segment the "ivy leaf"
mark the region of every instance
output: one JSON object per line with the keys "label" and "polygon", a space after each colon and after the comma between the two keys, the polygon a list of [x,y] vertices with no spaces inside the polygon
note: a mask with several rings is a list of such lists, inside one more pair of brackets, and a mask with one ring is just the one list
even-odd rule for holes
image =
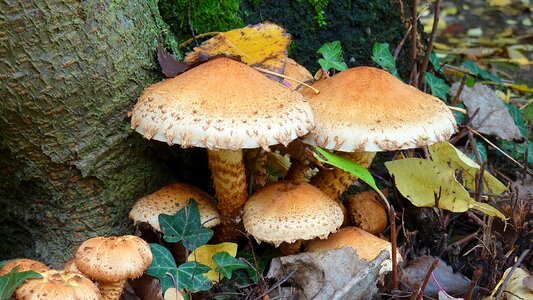
{"label": "ivy leaf", "polygon": [[426,82],[430,87],[433,95],[445,101],[450,90],[450,86],[447,85],[444,80],[435,76],[434,74],[430,73],[426,73],[425,76],[425,80]]}
{"label": "ivy leaf", "polygon": [[213,261],[220,267],[216,267],[216,271],[222,274],[229,279],[231,279],[232,273],[234,270],[247,268],[248,266],[247,264],[231,256],[228,252],[222,251],[224,252],[218,252],[212,256]]}
{"label": "ivy leaf", "polygon": [[322,54],[323,58],[319,58],[318,62],[323,70],[336,69],[334,70],[341,71],[346,70],[348,67],[344,61],[343,62],[341,45],[340,41],[335,41],[328,43],[324,43],[317,51],[318,54]]}
{"label": "ivy leaf", "polygon": [[218,281],[225,276],[222,276],[219,272],[215,270],[218,266],[216,262],[213,259],[214,254],[221,252],[225,252],[234,257],[236,256],[238,246],[236,243],[224,242],[223,243],[211,245],[204,245],[199,247],[190,253],[186,261],[195,261],[199,263],[204,264],[212,269],[204,275],[210,280],[219,282]]}
{"label": "ivy leaf", "polygon": [[191,291],[202,291],[209,290],[211,287],[210,281],[204,274],[211,270],[211,268],[202,264],[195,262],[186,262],[179,266],[175,275],[178,290],[183,288],[187,289]]}
{"label": "ivy leaf", "polygon": [[399,79],[401,79],[398,74],[394,58],[391,53],[389,49],[389,43],[375,43],[372,50],[373,54],[371,58],[377,64]]}
{"label": "ivy leaf", "polygon": [[432,65],[434,69],[435,70],[440,72],[441,66],[440,60],[434,51],[430,55],[429,60]]}
{"label": "ivy leaf", "polygon": [[[487,151],[487,149],[484,143],[481,141],[477,139],[474,139],[476,149],[480,157],[481,161],[487,161],[488,156]],[[470,158],[474,161],[476,160],[475,155],[472,151]]]}
{"label": "ivy leaf", "polygon": [[352,174],[356,176],[361,180],[366,183],[374,189],[379,190],[372,176],[368,170],[359,164],[348,159],[334,154],[327,151],[317,146],[313,146],[311,149],[315,158],[321,162],[326,163],[341,169]]}
{"label": "ivy leaf", "polygon": [[499,84],[503,83],[501,79],[498,77],[486,71],[478,66],[473,62],[470,60],[468,60],[464,62],[463,61],[462,66],[463,66],[469,70],[475,75],[480,77],[483,79],[495,82]]}
{"label": "ivy leaf", "polygon": [[468,77],[467,78],[465,84],[466,86],[470,88],[474,86],[475,82],[475,78],[471,76],[467,75],[464,75]]}
{"label": "ivy leaf", "polygon": [[515,123],[523,137],[527,139],[529,134],[523,118],[522,113],[519,108],[514,105],[510,104],[506,104],[509,111]]}
{"label": "ivy leaf", "polygon": [[177,268],[174,258],[168,249],[158,244],[150,243],[150,248],[153,255],[153,259],[151,264],[147,270],[146,273],[151,276],[159,278],[161,284],[163,294],[169,288],[174,287],[174,283],[171,276],[168,274],[176,274]]}
{"label": "ivy leaf", "polygon": [[[277,257],[281,255],[279,252],[273,251],[268,251],[264,253],[260,256],[256,257],[257,261],[257,265],[254,265],[254,261],[253,255],[251,251],[247,250],[244,250],[237,253],[237,257],[239,257],[245,260],[256,267],[254,268],[247,264],[247,268],[244,269],[248,275],[253,282],[257,284],[259,281],[259,274],[263,273],[268,263],[273,257]],[[240,273],[241,270],[236,270],[235,273]]]}
{"label": "ivy leaf", "polygon": [[191,251],[202,245],[206,244],[210,240],[213,235],[213,230],[201,226],[200,214],[196,202],[192,199],[190,199],[189,204],[184,208],[180,210],[174,215],[160,214],[158,217],[161,229],[164,233],[164,241],[171,243],[175,243],[182,241],[184,247]]}
{"label": "ivy leaf", "polygon": [[10,299],[12,295],[16,288],[17,288],[23,284],[25,280],[35,278],[43,278],[40,274],[34,271],[16,272],[16,266],[8,273],[0,277],[0,299],[2,300],[6,299]]}
{"label": "ivy leaf", "polygon": [[[526,150],[526,143],[519,144],[502,139],[498,139],[499,141],[498,145],[501,148],[511,155],[515,159],[523,161]],[[527,144],[529,149],[528,150],[528,157],[527,159],[529,164],[533,164],[533,142],[528,140]]]}

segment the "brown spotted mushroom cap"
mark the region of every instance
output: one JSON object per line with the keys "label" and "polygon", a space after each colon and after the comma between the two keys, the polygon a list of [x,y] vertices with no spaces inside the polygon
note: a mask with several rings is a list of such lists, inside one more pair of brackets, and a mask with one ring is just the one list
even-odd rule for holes
{"label": "brown spotted mushroom cap", "polygon": [[[338,231],[329,235],[326,240],[316,239],[306,242],[305,249],[307,251],[325,251],[340,248],[343,246],[351,247],[355,250],[359,258],[369,261],[373,260],[383,251],[389,251],[389,259],[383,263],[380,273],[388,272],[392,270],[392,264],[390,258],[390,254],[392,250],[391,243],[385,240],[379,238],[357,227],[344,227]],[[398,261],[402,259],[398,252]]]}
{"label": "brown spotted mushroom cap", "polygon": [[135,224],[142,222],[148,223],[157,231],[161,232],[158,219],[158,214],[165,214],[172,215],[186,206],[191,198],[195,200],[199,208],[201,221],[204,227],[214,227],[220,223],[219,214],[213,197],[200,189],[191,185],[184,183],[175,183],[166,186],[155,192],[139,199],[134,205],[129,214],[129,218],[133,220]]}
{"label": "brown spotted mushroom cap", "polygon": [[49,270],[42,273],[43,278],[31,279],[28,280],[15,291],[16,299],[35,300],[55,299],[68,300],[98,300],[101,298],[100,293],[96,285],[91,281],[82,275],[80,274],[54,270]]}
{"label": "brown spotted mushroom cap", "polygon": [[343,213],[337,202],[315,187],[302,181],[282,181],[273,183],[261,189],[251,196],[244,206],[243,223],[246,230],[258,241],[263,241],[275,244],[277,246],[283,242],[292,243],[300,239],[307,240],[317,237],[324,238],[329,234],[336,231],[341,225],[343,221]]}
{"label": "brown spotted mushroom cap", "polygon": [[[384,231],[387,225],[388,219],[387,213],[385,209],[382,205],[376,192],[372,190],[363,192],[357,194],[349,195],[344,198],[343,203],[346,208],[349,221],[351,224],[375,235],[379,235],[383,231]],[[388,191],[384,191],[385,196]]]}
{"label": "brown spotted mushroom cap", "polygon": [[455,132],[456,126],[454,117],[443,101],[402,82],[387,72],[376,68],[368,67],[355,67],[336,74],[332,77],[315,82],[311,85],[320,90],[319,95],[305,88],[303,95],[307,98],[313,109],[316,126],[312,133],[306,136],[304,142],[337,151],[351,152],[374,151],[388,151],[422,147],[447,140]]}
{"label": "brown spotted mushroom cap", "polygon": [[14,259],[10,261],[3,265],[0,269],[0,276],[4,275],[10,272],[13,268],[17,267],[16,272],[22,272],[31,270],[40,273],[41,273],[50,269],[44,264],[38,261],[30,259],[24,258],[20,258],[18,259]]}
{"label": "brown spotted mushroom cap", "polygon": [[183,147],[202,147],[210,149],[221,149],[232,150],[261,147],[267,149],[271,145],[280,143],[286,145],[291,141],[313,129],[313,114],[307,101],[299,94],[268,78],[251,67],[227,58],[219,58],[207,62],[174,78],[165,80],[146,88],[133,109],[131,122],[132,128],[147,138],[166,142],[170,145],[179,143]]}
{"label": "brown spotted mushroom cap", "polygon": [[116,282],[127,279],[139,278],[152,262],[152,254],[149,246],[144,240],[135,236],[127,235],[125,236],[99,237],[92,238],[86,241],[78,248],[75,259],[77,268],[84,274],[93,279],[102,282]]}

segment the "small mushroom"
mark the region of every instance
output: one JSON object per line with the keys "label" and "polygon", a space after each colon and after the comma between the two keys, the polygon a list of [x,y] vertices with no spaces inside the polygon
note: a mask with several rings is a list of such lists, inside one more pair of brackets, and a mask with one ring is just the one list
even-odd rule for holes
{"label": "small mushroom", "polygon": [[77,268],[84,274],[90,278],[98,282],[98,286],[104,300],[114,300],[119,299],[123,291],[127,279],[134,279],[140,277],[152,262],[152,254],[149,245],[143,240],[135,236],[127,235],[125,236],[99,237],[92,238],[84,242],[77,251],[75,260]]}
{"label": "small mushroom", "polygon": [[[371,164],[376,151],[390,151],[403,149],[418,148],[447,140],[456,130],[455,118],[444,102],[409,85],[405,84],[388,72],[370,67],[355,67],[336,74],[330,78],[317,81],[311,85],[321,91],[318,95],[306,88],[302,93],[308,100],[314,112],[316,125],[315,129],[304,138],[304,142],[334,151],[367,167]],[[330,171],[323,170],[311,179],[311,183],[324,191],[336,200],[357,177],[336,168]]]}
{"label": "small mushroom", "polygon": [[296,181],[281,181],[270,184],[254,193],[244,207],[243,220],[245,230],[259,242],[263,241],[273,244],[277,247],[284,242],[290,244],[302,240],[309,240],[317,237],[324,238],[339,228],[343,221],[343,214],[339,204],[314,186],[304,182]]}
{"label": "small mushroom", "polygon": [[32,300],[49,299],[74,300],[99,300],[101,297],[99,290],[93,282],[82,275],[77,273],[73,273],[65,271],[49,270],[41,273],[42,278],[29,279],[16,290],[15,295],[16,299]]}
{"label": "small mushroom", "polygon": [[[330,234],[327,239],[315,239],[305,243],[305,251],[325,251],[338,248],[345,246],[353,248],[357,253],[359,258],[369,261],[373,260],[383,251],[388,251],[391,256],[392,248],[391,243],[381,239],[357,227],[345,227],[334,233]],[[392,271],[392,262],[389,255],[389,259],[383,262],[380,272],[380,274],[386,273]],[[398,252],[397,257],[401,260],[400,254]]]}
{"label": "small mushroom", "polygon": [[[349,223],[366,231],[375,235],[379,235],[386,227],[388,218],[386,209],[382,205],[378,195],[375,191],[367,191],[352,195],[345,196],[343,203],[346,208],[349,221]],[[387,194],[386,190],[383,194]]]}
{"label": "small mushroom", "polygon": [[17,258],[19,259],[14,259],[10,261],[3,265],[0,269],[0,276],[4,275],[10,272],[13,268],[17,267],[17,272],[22,272],[31,270],[39,273],[49,270],[49,268],[44,264],[38,261],[30,259],[24,258]]}
{"label": "small mushroom", "polygon": [[194,199],[197,203],[200,214],[200,218],[203,226],[208,227],[214,227],[220,223],[220,217],[215,205],[215,199],[210,195],[198,188],[185,183],[174,183],[164,187],[153,193],[140,198],[134,205],[129,214],[129,218],[133,220],[135,225],[141,222],[147,222],[155,231],[162,232],[158,220],[158,214],[167,214],[172,215],[181,209],[187,206],[189,199]]}

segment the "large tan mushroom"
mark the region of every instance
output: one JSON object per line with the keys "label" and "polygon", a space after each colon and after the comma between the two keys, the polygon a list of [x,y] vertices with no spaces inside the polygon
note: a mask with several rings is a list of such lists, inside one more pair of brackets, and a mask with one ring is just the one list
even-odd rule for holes
{"label": "large tan mushroom", "polygon": [[15,295],[16,299],[33,300],[51,299],[72,300],[97,300],[101,299],[100,292],[94,283],[80,274],[54,270],[49,270],[42,273],[43,278],[30,279],[28,280],[16,290]]}
{"label": "large tan mushroom", "polygon": [[259,242],[263,241],[274,244],[277,248],[281,243],[294,243],[300,240],[309,240],[317,237],[324,238],[329,234],[336,231],[341,225],[343,221],[343,213],[337,201],[332,199],[317,188],[305,182],[296,180],[292,181],[281,181],[270,184],[254,193],[244,207],[243,220],[245,230]]}
{"label": "large tan mushroom", "polygon": [[240,218],[240,210],[248,198],[242,149],[261,148],[268,150],[270,145],[281,144],[287,145],[290,141],[309,132],[313,127],[313,115],[308,103],[301,95],[268,78],[247,65],[225,58],[219,58],[207,62],[176,77],[155,84],[145,89],[132,111],[131,127],[147,138],[166,142],[170,145],[179,144],[183,147],[203,147],[208,149],[208,155],[218,206],[223,223]]}
{"label": "large tan mushroom", "polygon": [[181,209],[187,206],[189,199],[194,199],[198,206],[201,222],[204,227],[212,227],[220,224],[220,217],[215,205],[215,199],[210,195],[198,188],[189,184],[183,183],[174,183],[164,187],[153,193],[140,198],[134,205],[129,214],[129,218],[133,220],[135,224],[142,222],[146,222],[157,231],[161,233],[161,230],[158,219],[159,214],[165,214],[172,215]]}
{"label": "large tan mushroom", "polygon": [[[307,89],[303,92],[313,109],[316,125],[315,129],[303,139],[305,143],[340,152],[336,153],[353,160],[366,167],[370,166],[376,151],[389,151],[422,147],[447,140],[455,132],[456,126],[453,114],[441,100],[404,83],[386,71],[370,67],[356,67],[338,73],[332,77],[317,81],[311,85],[320,90],[319,95]],[[333,198],[338,198],[357,178],[350,174],[339,169],[328,171],[320,171],[310,182],[324,191]]]}
{"label": "large tan mushroom", "polygon": [[152,254],[149,245],[143,240],[135,236],[127,235],[126,236],[110,237],[97,237],[89,239],[82,244],[77,251],[75,260],[76,266],[81,272],[90,278],[96,280],[99,284],[98,286],[102,295],[102,299],[109,300],[114,300],[119,299],[123,291],[126,280],[140,277],[150,265],[152,261]]}

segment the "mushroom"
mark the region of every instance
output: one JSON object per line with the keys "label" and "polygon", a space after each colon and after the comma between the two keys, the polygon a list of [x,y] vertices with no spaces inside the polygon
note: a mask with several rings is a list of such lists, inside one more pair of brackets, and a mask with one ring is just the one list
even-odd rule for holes
{"label": "mushroom", "polygon": [[317,188],[305,182],[296,180],[292,181],[281,181],[270,184],[254,193],[244,206],[243,221],[246,231],[250,234],[259,242],[273,243],[276,247],[285,242],[291,244],[301,240],[308,240],[317,237],[324,238],[339,228],[343,221],[343,214],[339,204]]}
{"label": "mushroom", "polygon": [[76,264],[75,259],[71,259],[64,264],[63,271],[67,271],[67,272],[83,274],[76,266]]}
{"label": "mushroom", "polygon": [[94,283],[82,275],[80,274],[63,271],[52,270],[48,270],[40,274],[44,277],[42,278],[29,279],[16,290],[15,295],[16,299],[32,300],[47,299],[76,300],[97,300],[101,299],[99,290]]}
{"label": "mushroom", "polygon": [[[388,251],[390,257],[392,250],[391,243],[375,236],[357,227],[344,227],[338,231],[329,235],[326,240],[316,239],[305,243],[305,251],[325,251],[339,248],[343,246],[347,246],[353,248],[357,253],[359,258],[369,261],[373,260],[383,251]],[[386,273],[392,271],[392,261],[389,259],[382,263],[380,274]],[[400,254],[398,252],[397,257],[401,260]]]}
{"label": "mushroom", "polygon": [[226,232],[235,234],[234,229],[240,216],[240,210],[248,198],[242,149],[261,148],[268,151],[270,145],[281,143],[285,145],[296,138],[309,132],[313,127],[313,115],[308,103],[299,93],[290,90],[246,65],[227,58],[218,58],[200,65],[174,78],[157,83],[145,89],[132,111],[131,126],[146,138],[166,142],[170,145],[179,144],[183,147],[202,147],[207,148],[209,163],[222,223],[226,225]]}
{"label": "mushroom", "polygon": [[[344,206],[346,207],[349,223],[366,231],[375,235],[379,235],[387,227],[387,211],[382,205],[378,195],[375,191],[367,191],[356,194],[346,196],[343,201]],[[387,194],[386,190],[383,194]]]}
{"label": "mushroom", "polygon": [[84,242],[77,251],[75,260],[77,268],[84,274],[90,278],[98,282],[98,286],[102,295],[102,299],[109,300],[119,299],[123,291],[127,279],[134,279],[140,277],[152,262],[152,254],[149,245],[143,240],[135,236],[128,235],[124,236],[100,237],[92,238]]}
{"label": "mushroom", "polygon": [[[340,155],[353,160],[367,168],[371,163],[376,151],[389,151],[422,147],[447,140],[456,130],[455,118],[449,108],[439,99],[402,82],[388,72],[370,67],[355,67],[336,74],[332,77],[317,81],[311,85],[321,91],[318,95],[307,89],[301,93],[307,98],[315,114],[316,128],[302,140],[309,144],[336,151]],[[311,179],[311,184],[315,185],[332,197],[336,199],[358,178],[339,169],[328,171],[321,171]]]}
{"label": "mushroom", "polygon": [[214,227],[220,223],[219,214],[215,206],[215,200],[213,197],[197,187],[184,183],[174,183],[164,187],[157,191],[141,198],[135,203],[129,214],[129,218],[133,220],[135,225],[142,222],[146,222],[156,231],[161,232],[161,230],[158,219],[159,214],[167,214],[172,215],[181,209],[187,206],[189,199],[194,199],[197,203],[200,214],[200,218],[203,226],[208,227]]}
{"label": "mushroom", "polygon": [[10,272],[13,268],[17,267],[17,272],[22,272],[31,270],[36,272],[41,273],[50,269],[47,266],[40,262],[35,260],[24,258],[14,259],[9,261],[0,268],[0,276],[4,275]]}
{"label": "mushroom", "polygon": [[[284,70],[284,75],[290,78],[292,78],[305,83],[311,83],[314,79],[312,75],[306,68],[299,64],[291,58],[287,58]],[[290,84],[289,88],[296,91],[300,90],[302,85],[295,82],[289,80],[289,84]]]}

